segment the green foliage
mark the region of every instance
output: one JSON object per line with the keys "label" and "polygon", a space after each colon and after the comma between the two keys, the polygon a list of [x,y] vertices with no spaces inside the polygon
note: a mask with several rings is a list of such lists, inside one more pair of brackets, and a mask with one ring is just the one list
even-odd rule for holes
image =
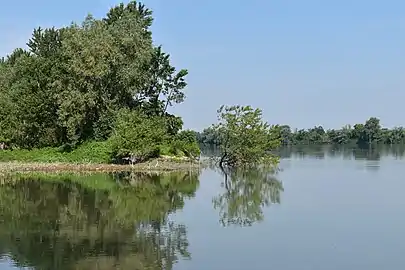
{"label": "green foliage", "polygon": [[154,48],[151,61],[146,72],[150,75],[147,82],[148,87],[145,88],[138,97],[137,101],[143,103],[143,108],[148,114],[164,116],[169,106],[173,105],[173,103],[180,103],[184,101],[185,95],[183,91],[182,91],[187,85],[185,78],[188,74],[188,70],[182,69],[177,74],[175,68],[170,65],[170,55],[163,52],[161,46]]}
{"label": "green foliage", "polygon": [[166,113],[165,114],[165,118],[167,129],[167,131],[170,136],[174,136],[175,135],[181,130],[183,126],[183,122],[181,117],[176,116]]}
{"label": "green foliage", "polygon": [[221,106],[218,112],[218,123],[212,127],[215,133],[219,135],[221,157],[219,162],[221,166],[235,167],[242,166],[247,167],[254,166],[261,163],[277,163],[277,159],[269,152],[280,145],[278,127],[271,126],[262,120],[262,111],[259,109],[254,109],[249,106]]}
{"label": "green foliage", "polygon": [[159,146],[167,140],[167,133],[166,124],[163,117],[157,116],[148,116],[138,111],[132,111],[128,109],[124,109],[119,112],[114,132],[109,141],[111,142],[113,156],[119,158],[132,156],[134,158],[138,161],[143,161],[153,157],[159,157]]}
{"label": "green foliage", "polygon": [[[177,149],[177,150],[182,152],[185,156],[193,158],[195,158],[199,156],[201,152],[197,140],[196,134],[194,131],[188,130],[183,130],[176,134],[176,135],[173,141],[172,140],[173,149]],[[177,155],[178,153],[177,152],[173,153],[173,154]]]}
{"label": "green foliage", "polygon": [[[170,64],[170,55],[164,52],[162,46],[154,46],[150,28],[153,22],[152,11],[136,1],[131,1],[126,5],[120,4],[112,8],[103,19],[95,19],[90,15],[81,23],[72,23],[69,27],[57,28],[38,28],[33,31],[31,39],[27,42],[28,50],[18,49],[0,62],[0,138],[4,141],[8,141],[12,146],[26,149],[63,146],[69,144],[75,145],[92,140],[104,141],[110,137],[116,124],[117,114],[123,109],[139,112],[143,115],[164,119],[167,136],[175,136],[182,127],[182,118],[166,113],[169,107],[184,101],[185,93],[187,70],[183,69],[178,71]],[[151,149],[135,149],[139,152],[151,152]],[[152,127],[149,122],[143,126]],[[124,147],[120,151],[130,150]]]}
{"label": "green foliage", "polygon": [[139,162],[162,155],[196,157],[200,155],[200,149],[194,132],[186,130],[178,132],[174,135],[171,134],[171,122],[166,120],[174,118],[163,117],[158,115],[147,115],[139,111],[132,111],[128,109],[124,109],[119,112],[115,126],[114,132],[109,141],[112,147],[112,157],[118,159],[129,157],[135,162]]}
{"label": "green foliage", "polygon": [[108,142],[86,142],[70,152],[65,152],[58,148],[44,147],[46,148],[35,148],[30,150],[24,149],[4,150],[0,152],[0,161],[3,162],[15,161],[26,162],[40,162],[49,163],[53,162],[64,163],[111,163],[111,150]]}
{"label": "green foliage", "polygon": [[205,128],[201,133],[199,132],[197,132],[197,139],[199,143],[206,145],[214,145],[216,146],[220,144],[220,137],[216,130],[211,127],[207,127],[209,128]]}
{"label": "green foliage", "polygon": [[184,141],[174,139],[160,146],[160,154],[163,156],[173,156],[182,157],[195,158],[199,156],[200,154],[200,149],[198,145],[199,144],[192,144],[184,142]]}
{"label": "green foliage", "polygon": [[177,135],[176,133],[176,139],[182,141],[186,143],[193,143],[197,142],[196,132],[191,130],[182,130],[184,131],[180,131]]}
{"label": "green foliage", "polygon": [[[292,131],[289,125],[283,125],[279,126],[280,136],[282,145],[303,145],[326,144],[336,144],[340,145],[355,144],[361,145],[382,144],[405,144],[405,128],[401,127],[394,127],[393,129],[383,128],[382,129],[379,118],[372,117],[365,122],[365,124],[346,125],[340,129],[334,129],[326,130],[321,126],[316,126],[307,130],[303,129]],[[199,143],[210,145],[220,145],[219,141],[220,135],[216,133],[217,132],[210,127],[205,129],[201,133],[197,133],[197,136]]]}

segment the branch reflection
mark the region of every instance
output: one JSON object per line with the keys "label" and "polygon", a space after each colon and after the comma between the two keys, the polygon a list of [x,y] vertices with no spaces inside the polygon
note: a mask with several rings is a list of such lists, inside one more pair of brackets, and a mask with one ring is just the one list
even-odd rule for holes
{"label": "branch reflection", "polygon": [[229,171],[221,170],[224,179],[222,185],[224,192],[213,199],[214,208],[219,211],[220,221],[223,226],[235,225],[242,226],[251,226],[253,223],[262,221],[264,217],[263,212],[263,208],[270,206],[272,204],[279,204],[281,200],[279,195],[284,191],[282,183],[276,178],[274,169],[262,167],[248,170],[235,170]]}

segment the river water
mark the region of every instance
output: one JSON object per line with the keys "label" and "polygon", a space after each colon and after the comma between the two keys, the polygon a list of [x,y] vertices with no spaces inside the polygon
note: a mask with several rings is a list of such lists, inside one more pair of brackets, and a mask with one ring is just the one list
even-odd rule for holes
{"label": "river water", "polygon": [[245,270],[279,269],[304,270],[358,270],[405,269],[405,168],[404,151],[399,148],[388,148],[373,150],[320,148],[303,148],[299,149],[284,149],[281,153],[280,171],[274,176],[263,170],[235,173],[226,177],[216,170],[207,169],[198,174],[188,172],[163,176],[142,174],[46,175],[4,176],[0,190],[0,269],[106,269]]}

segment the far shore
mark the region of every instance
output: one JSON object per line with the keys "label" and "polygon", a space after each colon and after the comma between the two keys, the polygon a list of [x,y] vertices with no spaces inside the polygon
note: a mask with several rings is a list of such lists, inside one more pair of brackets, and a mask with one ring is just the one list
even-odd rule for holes
{"label": "far shore", "polygon": [[81,163],[64,163],[52,162],[48,163],[44,162],[22,162],[18,161],[0,162],[0,172],[28,172],[32,171],[53,172],[60,172],[67,171],[82,172],[86,171],[91,172],[112,172],[127,171],[150,172],[162,172],[166,171],[168,172],[177,171],[198,170],[203,167],[203,163],[198,161],[192,161],[184,159],[183,160],[167,158],[168,157],[162,157],[160,158],[151,160],[147,162],[141,163],[124,165],[114,164]]}

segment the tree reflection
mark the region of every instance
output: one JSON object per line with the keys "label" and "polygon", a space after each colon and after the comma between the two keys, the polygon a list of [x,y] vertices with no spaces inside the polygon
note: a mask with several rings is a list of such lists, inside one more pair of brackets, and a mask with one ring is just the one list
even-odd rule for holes
{"label": "tree reflection", "polygon": [[[198,175],[190,172],[185,174],[153,175],[132,174],[112,175],[20,177],[9,179],[0,187],[0,256],[10,256],[17,266],[26,266],[38,269],[171,269],[177,260],[191,258],[188,249],[187,232],[184,225],[169,220],[169,213],[183,207],[185,198],[193,197],[198,185]],[[121,186],[116,185],[117,180]]]}
{"label": "tree reflection", "polygon": [[213,199],[214,208],[219,210],[220,216],[220,221],[223,226],[228,226],[232,224],[242,226],[250,226],[255,222],[259,222],[263,220],[263,208],[273,204],[280,204],[280,195],[283,190],[282,183],[275,178],[273,169],[263,167],[249,170],[244,170],[222,171],[224,178],[222,185],[225,189],[224,193],[218,196]]}
{"label": "tree reflection", "polygon": [[358,145],[348,145],[298,145],[285,147],[281,147],[277,152],[282,159],[289,158],[308,158],[306,157],[321,159],[329,157],[336,158],[363,160],[379,160],[382,158],[392,156],[398,159],[403,159],[405,155],[405,145],[377,145],[362,147]]}

